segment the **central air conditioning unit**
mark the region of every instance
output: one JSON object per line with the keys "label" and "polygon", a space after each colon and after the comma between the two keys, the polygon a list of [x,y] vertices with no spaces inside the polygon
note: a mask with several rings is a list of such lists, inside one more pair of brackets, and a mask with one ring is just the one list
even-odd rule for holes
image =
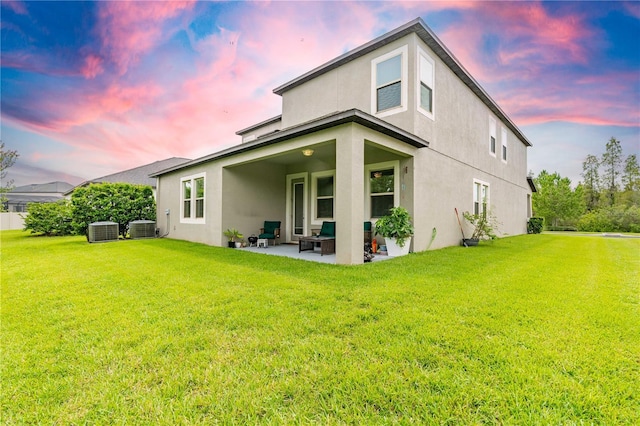
{"label": "central air conditioning unit", "polygon": [[129,232],[130,238],[134,239],[143,238],[154,238],[156,235],[156,224],[154,221],[146,220],[137,220],[129,223]]}
{"label": "central air conditioning unit", "polygon": [[90,224],[88,228],[88,240],[90,243],[94,242],[98,242],[117,241],[119,236],[119,227],[118,223],[106,221],[96,222]]}

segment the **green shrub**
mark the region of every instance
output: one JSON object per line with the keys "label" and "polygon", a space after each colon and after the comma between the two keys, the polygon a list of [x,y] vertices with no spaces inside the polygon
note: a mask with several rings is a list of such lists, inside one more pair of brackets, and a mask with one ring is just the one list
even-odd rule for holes
{"label": "green shrub", "polygon": [[470,239],[487,240],[493,240],[497,238],[498,227],[499,225],[497,219],[493,213],[489,211],[487,211],[477,214],[473,214],[469,212],[464,212],[463,215],[464,219],[473,227],[473,232]]}
{"label": "green shrub", "polygon": [[69,235],[73,234],[71,207],[70,201],[65,199],[54,203],[30,203],[27,208],[28,215],[24,216],[24,230],[33,233],[41,233],[47,236],[60,235]]}
{"label": "green shrub", "polygon": [[592,232],[640,232],[640,207],[636,206],[627,207],[620,205],[602,208],[598,210],[592,211],[584,215],[578,222],[577,226],[579,231]]}
{"label": "green shrub", "polygon": [[544,224],[544,218],[540,217],[531,217],[528,222],[527,227],[527,232],[530,234],[538,234],[542,232]]}
{"label": "green shrub", "polygon": [[73,224],[75,231],[86,236],[89,224],[100,221],[111,221],[119,224],[119,233],[125,238],[128,224],[135,220],[155,220],[156,214],[155,200],[150,186],[119,183],[104,183],[102,184],[93,184],[87,187],[76,188],[71,195]]}

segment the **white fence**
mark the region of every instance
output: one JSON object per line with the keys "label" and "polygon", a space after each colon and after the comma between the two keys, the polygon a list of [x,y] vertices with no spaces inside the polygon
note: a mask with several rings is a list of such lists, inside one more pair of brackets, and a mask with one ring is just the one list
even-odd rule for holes
{"label": "white fence", "polygon": [[28,213],[6,212],[0,212],[0,230],[22,230],[24,227],[24,221],[21,215],[26,216]]}

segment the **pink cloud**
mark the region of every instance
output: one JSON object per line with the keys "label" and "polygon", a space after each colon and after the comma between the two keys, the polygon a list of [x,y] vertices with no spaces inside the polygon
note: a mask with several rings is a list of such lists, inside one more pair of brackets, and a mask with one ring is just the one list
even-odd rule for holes
{"label": "pink cloud", "polygon": [[535,124],[556,121],[566,121],[587,124],[622,126],[626,127],[638,125],[638,110],[628,106],[635,103],[633,92],[630,88],[637,83],[637,75],[632,72],[615,72],[608,75],[576,77],[572,85],[564,87],[554,85],[526,87],[515,87],[502,92],[499,104],[521,125]]}
{"label": "pink cloud", "polygon": [[[118,168],[138,165],[148,160],[176,155],[190,157],[204,155],[240,142],[234,131],[280,113],[281,98],[271,92],[273,88],[372,38],[378,21],[372,11],[360,4],[344,4],[345,16],[333,16],[335,10],[322,3],[310,3],[304,7],[309,13],[299,19],[289,19],[300,7],[293,4],[280,4],[277,10],[260,4],[243,15],[241,20],[221,17],[218,22],[227,22],[227,26],[202,39],[191,38],[192,46],[199,55],[189,73],[160,85],[154,72],[150,74],[146,83],[113,83],[85,95],[77,94],[70,97],[75,100],[55,106],[60,114],[38,127],[41,132],[58,137],[93,156],[98,162],[118,160]],[[111,42],[110,46],[120,45],[129,50],[121,63],[131,72],[140,60],[125,62],[135,52],[141,56],[159,40],[153,32],[142,32],[137,36]],[[102,65],[98,57],[85,61],[85,76],[97,75]],[[133,40],[145,40],[143,48],[128,46]],[[152,16],[171,16],[173,8]],[[353,25],[359,25],[358,37],[353,37]],[[45,110],[53,109],[55,105],[44,105]],[[124,22],[130,18],[119,18]]]}
{"label": "pink cloud", "polygon": [[637,2],[627,1],[623,3],[623,6],[626,12],[630,15],[638,19],[640,19],[640,3]]}
{"label": "pink cloud", "polygon": [[26,6],[23,1],[15,0],[2,0],[1,5],[10,9],[15,13],[17,14],[24,15],[28,15],[28,12]]}
{"label": "pink cloud", "polygon": [[140,56],[146,53],[169,35],[163,25],[164,21],[174,17],[185,10],[193,7],[195,1],[187,1],[155,2],[142,2],[108,1],[99,3],[98,23],[97,32],[102,41],[102,51],[105,57],[109,58],[116,66],[120,75],[126,74],[127,69],[137,63]]}
{"label": "pink cloud", "polygon": [[[637,109],[624,107],[635,103],[632,87],[637,83],[637,75],[624,74],[609,70],[602,76],[594,77],[591,64],[598,45],[603,46],[605,42],[598,30],[590,26],[583,12],[575,12],[575,8],[565,8],[562,13],[550,14],[541,3],[509,3],[509,8],[498,2],[478,2],[472,13],[463,14],[462,21],[441,33],[441,38],[468,71],[492,94],[499,104],[518,124],[522,125],[564,120],[579,123],[625,126],[637,126]],[[487,25],[477,25],[478,20],[484,21]]]}
{"label": "pink cloud", "polygon": [[85,57],[84,62],[82,66],[80,71],[83,76],[88,79],[91,79],[102,73],[104,71],[103,64],[103,59],[95,54],[90,54]]}
{"label": "pink cloud", "polygon": [[[584,23],[584,17],[577,14],[565,16],[554,16],[548,13],[540,3],[510,3],[508,8],[499,2],[480,2],[474,4],[475,8],[472,13],[464,14],[461,22],[449,28],[441,33],[441,38],[470,72],[479,80],[489,82],[505,79],[505,67],[514,67],[518,70],[513,73],[530,75],[540,68],[555,64],[579,63],[584,65],[589,57],[589,46],[593,44],[596,32]],[[483,44],[491,36],[496,40],[495,52],[488,51]],[[486,22],[486,25],[477,25],[478,21]]]}
{"label": "pink cloud", "polygon": [[[462,22],[437,33],[473,76],[482,83],[517,124],[522,125],[556,120],[621,125],[637,122],[636,112],[622,110],[634,100],[616,103],[616,96],[625,96],[624,84],[637,82],[637,76],[619,75],[575,79],[576,89],[567,86],[553,67],[585,62],[589,58],[588,44],[595,34],[578,15],[551,17],[540,4],[509,4],[509,9],[499,3],[465,2],[341,3],[338,8],[328,2],[253,4],[249,7],[221,13],[216,19],[217,26],[210,35],[194,34],[186,23],[194,13],[191,3],[157,2],[104,2],[99,4],[99,52],[85,54],[79,70],[86,84],[59,96],[44,96],[37,108],[50,114],[43,120],[23,123],[33,129],[64,141],[91,160],[90,164],[77,164],[77,173],[90,178],[172,156],[197,157],[240,142],[234,131],[281,113],[281,98],[272,93],[272,89],[373,38],[382,32],[381,24],[387,31],[425,12],[452,8],[461,11]],[[157,49],[178,31],[184,31],[189,37],[193,54],[180,63]],[[146,69],[148,56],[153,56],[155,63],[170,64],[171,68]],[[494,37],[493,50],[488,53],[482,43],[489,37]],[[612,87],[608,78],[618,80],[611,93],[605,93],[601,87]],[[109,74],[110,66],[115,65],[117,75]]]}

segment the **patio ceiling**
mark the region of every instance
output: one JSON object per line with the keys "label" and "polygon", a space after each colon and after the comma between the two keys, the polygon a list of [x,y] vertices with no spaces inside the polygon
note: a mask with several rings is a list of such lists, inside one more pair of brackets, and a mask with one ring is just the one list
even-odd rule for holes
{"label": "patio ceiling", "polygon": [[[304,147],[282,152],[272,156],[259,158],[253,161],[267,162],[266,163],[285,166],[309,163],[323,164],[327,167],[334,168],[336,162],[335,157],[336,153],[335,140],[309,145]],[[408,157],[406,154],[396,152],[369,141],[365,141],[364,152],[365,164],[377,163],[378,162],[395,160]],[[312,149],[314,153],[310,156],[303,156],[302,149]]]}

